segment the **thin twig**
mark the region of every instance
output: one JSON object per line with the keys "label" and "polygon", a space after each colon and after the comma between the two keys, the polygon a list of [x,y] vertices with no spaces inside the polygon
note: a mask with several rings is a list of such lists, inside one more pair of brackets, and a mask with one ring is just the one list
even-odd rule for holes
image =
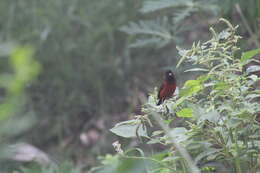
{"label": "thin twig", "polygon": [[189,167],[191,173],[200,173],[200,171],[196,165],[195,164],[188,152],[187,152],[185,148],[181,147],[175,140],[171,133],[169,132],[171,131],[169,127],[164,124],[162,118],[157,114],[153,113],[152,115],[157,122],[159,123],[160,127],[164,130],[165,134],[169,137],[174,146],[180,154],[186,161]]}
{"label": "thin twig", "polygon": [[253,32],[248,23],[241,9],[239,4],[237,3],[236,2],[235,7],[238,13],[239,14],[242,21],[250,36],[254,42],[257,47],[260,47],[260,44],[256,37],[255,37]]}

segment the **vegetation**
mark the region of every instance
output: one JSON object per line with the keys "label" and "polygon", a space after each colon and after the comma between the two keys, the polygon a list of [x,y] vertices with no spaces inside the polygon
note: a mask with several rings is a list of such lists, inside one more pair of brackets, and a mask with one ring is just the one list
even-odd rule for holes
{"label": "vegetation", "polygon": [[[235,54],[239,49],[236,45],[238,40],[242,37],[236,35],[237,26],[232,26],[226,19],[221,19],[228,27],[218,34],[213,28],[209,28],[212,33],[212,39],[203,43],[194,43],[190,50],[179,49],[179,53],[181,57],[177,67],[184,62],[192,63],[194,67],[185,71],[188,72],[203,72],[196,79],[186,81],[178,96],[168,101],[163,106],[156,106],[157,97],[157,90],[152,94],[143,108],[144,115],[137,116],[136,119],[117,124],[111,131],[120,136],[125,137],[132,137],[136,136],[146,138],[145,142],[149,145],[154,144],[160,144],[166,146],[166,151],[159,154],[149,154],[145,157],[146,153],[139,148],[130,149],[138,153],[124,151],[118,142],[116,150],[120,155],[112,157],[119,163],[115,167],[111,167],[111,162],[106,163],[103,171],[96,172],[106,172],[110,168],[111,172],[116,172],[120,170],[125,161],[120,161],[120,158],[138,159],[146,162],[143,167],[137,166],[125,168],[124,172],[156,172],[189,172],[200,172],[193,167],[195,163],[201,171],[210,172],[258,172],[260,165],[259,154],[259,123],[256,119],[260,111],[259,103],[253,101],[259,97],[259,90],[254,89],[253,84],[260,79],[252,73],[259,70],[259,66],[249,72],[243,70],[243,66],[250,61],[257,61],[251,58],[260,52],[260,49],[245,52],[240,56]],[[181,126],[173,127],[168,127],[179,119],[183,121]],[[161,130],[156,129],[150,131],[148,136],[147,129],[153,126],[160,126]],[[186,153],[190,153],[194,161],[189,160],[190,156]],[[106,160],[111,160],[111,158],[103,158]],[[129,132],[133,132],[131,136]]]}
{"label": "vegetation", "polygon": [[[89,0],[47,0],[43,1],[25,0],[14,1],[2,0],[0,4],[0,36],[1,41],[0,52],[1,59],[0,120],[0,172],[19,172],[23,173],[34,172],[50,173],[79,172],[103,172],[107,173],[140,172],[154,173],[183,172],[257,172],[259,168],[259,57],[259,31],[260,5],[258,0],[224,0],[126,0],[122,1],[112,0],[93,1]],[[155,106],[157,91],[162,79],[161,75],[167,69],[173,70],[177,77],[179,90],[174,97],[161,106]],[[107,154],[115,150],[117,154]],[[30,151],[28,156],[24,151]]]}

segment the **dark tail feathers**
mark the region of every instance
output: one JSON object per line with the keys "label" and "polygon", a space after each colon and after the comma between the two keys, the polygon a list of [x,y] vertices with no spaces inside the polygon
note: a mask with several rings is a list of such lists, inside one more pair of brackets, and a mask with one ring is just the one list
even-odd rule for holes
{"label": "dark tail feathers", "polygon": [[157,106],[163,103],[163,100],[161,99],[160,98],[157,104]]}

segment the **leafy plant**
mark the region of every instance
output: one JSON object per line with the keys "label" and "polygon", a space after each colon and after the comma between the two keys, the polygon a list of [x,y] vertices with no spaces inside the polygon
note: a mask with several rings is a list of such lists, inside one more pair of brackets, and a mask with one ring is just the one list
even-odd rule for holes
{"label": "leafy plant", "polygon": [[[1,61],[0,63],[2,67],[0,77],[1,98],[0,109],[0,162],[10,157],[12,154],[10,150],[10,145],[12,144],[11,139],[31,127],[34,121],[33,112],[24,111],[25,100],[26,98],[24,94],[27,86],[31,81],[35,79],[39,73],[40,69],[40,65],[33,58],[33,54],[34,52],[32,46],[19,46],[12,44],[1,44]],[[0,172],[6,165],[1,163],[1,167]]]}
{"label": "leafy plant", "polygon": [[194,0],[162,0],[156,1],[148,0],[143,2],[142,8],[139,10],[143,14],[150,14],[156,12],[157,19],[141,20],[137,22],[131,22],[127,25],[121,27],[121,31],[131,35],[135,36],[135,41],[129,47],[141,47],[150,45],[154,45],[158,47],[162,47],[172,42],[179,43],[182,41],[180,35],[186,31],[193,28],[188,25],[187,27],[184,23],[184,20],[194,14],[202,12],[207,13],[214,15],[218,14],[219,9],[214,1]]}
{"label": "leafy plant", "polygon": [[[143,140],[147,145],[158,144],[165,146],[167,148],[163,153],[149,154],[139,148],[124,151],[119,142],[115,147],[116,151],[120,151],[117,157],[124,159],[130,159],[148,161],[146,168],[143,172],[155,173],[156,172],[222,172],[234,172],[239,173],[246,172],[253,173],[258,171],[260,167],[260,150],[259,135],[260,127],[259,123],[256,119],[260,112],[260,108],[259,103],[253,100],[260,97],[260,91],[252,87],[254,83],[260,79],[257,76],[243,69],[244,65],[252,61],[256,61],[253,56],[260,53],[260,49],[253,50],[239,54],[237,44],[238,40],[242,38],[235,33],[238,27],[233,25],[224,19],[219,20],[227,26],[223,31],[219,32],[210,27],[212,38],[204,43],[199,42],[193,44],[192,48],[187,50],[179,48],[180,59],[177,68],[184,63],[191,63],[193,67],[186,71],[200,72],[196,79],[186,81],[184,85],[180,90],[179,95],[167,101],[161,106],[156,106],[156,100],[157,91],[151,94],[147,103],[143,107],[143,115],[138,116],[133,120],[122,122],[115,126],[112,131],[117,135],[124,137],[133,137],[127,134],[129,127],[136,131],[136,138],[143,136]],[[140,135],[136,125],[131,127],[132,121],[139,122],[139,126],[149,129],[146,135]],[[174,127],[170,124],[181,118],[183,121],[180,127]],[[154,130],[153,126],[159,126],[163,130]],[[120,164],[112,169],[116,172]],[[123,171],[133,172],[130,168]],[[117,127],[121,129],[120,133],[117,132]],[[124,132],[124,125],[128,130]],[[111,163],[105,163],[105,167]],[[97,172],[102,171],[103,166]]]}

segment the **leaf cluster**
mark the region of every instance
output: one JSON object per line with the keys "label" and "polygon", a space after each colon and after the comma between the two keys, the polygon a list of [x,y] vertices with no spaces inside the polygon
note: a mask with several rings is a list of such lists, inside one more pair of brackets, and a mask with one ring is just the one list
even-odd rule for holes
{"label": "leaf cluster", "polygon": [[[124,126],[130,127],[138,133],[137,124],[132,124],[132,121],[139,122],[139,126],[145,126],[152,131],[142,131],[139,136],[143,136],[147,145],[158,144],[163,145],[167,148],[166,153],[163,157],[156,161],[152,159],[158,154],[152,154],[143,158],[143,157],[134,156],[144,160],[152,160],[146,172],[187,172],[190,165],[180,153],[173,145],[172,138],[188,152],[197,166],[202,171],[212,172],[217,171],[236,172],[240,173],[245,172],[258,172],[260,165],[260,148],[259,137],[260,127],[257,118],[260,112],[260,108],[259,103],[255,100],[260,97],[260,92],[252,86],[260,79],[250,71],[243,69],[244,65],[252,61],[258,61],[252,58],[260,53],[260,49],[252,50],[238,55],[237,41],[242,38],[236,34],[238,26],[233,26],[225,19],[219,20],[227,26],[221,33],[210,27],[212,38],[204,43],[194,43],[191,49],[186,50],[179,48],[180,59],[177,66],[187,63],[192,63],[194,68],[187,70],[190,72],[200,72],[200,74],[196,79],[186,81],[178,95],[167,101],[162,106],[156,106],[156,97],[157,89],[149,98],[147,104],[143,106],[143,122],[137,119],[126,122],[122,122],[113,128],[112,132],[119,136],[126,137],[128,132],[123,130],[117,131],[119,127],[124,130]],[[178,127],[172,127],[171,124],[179,119],[186,120]],[[159,123],[153,121],[152,115],[161,116],[164,120]],[[120,153],[120,157],[131,157],[128,152]],[[163,123],[162,130],[154,130],[153,126],[159,126]],[[258,70],[259,66],[253,69]]]}

